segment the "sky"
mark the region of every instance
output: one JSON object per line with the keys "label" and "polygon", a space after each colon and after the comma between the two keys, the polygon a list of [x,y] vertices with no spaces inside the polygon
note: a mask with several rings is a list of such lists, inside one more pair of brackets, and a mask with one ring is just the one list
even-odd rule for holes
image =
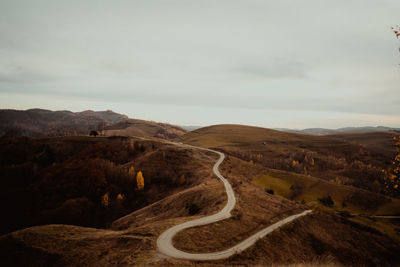
{"label": "sky", "polygon": [[380,125],[400,127],[400,64],[399,42],[389,28],[400,23],[400,0],[273,0],[196,0],[118,0],[112,1],[0,0],[0,108],[24,109],[35,108],[76,111],[109,109],[136,118],[186,125],[208,125],[226,123],[235,123],[274,128],[307,128],[314,127],[335,128],[353,126]]}

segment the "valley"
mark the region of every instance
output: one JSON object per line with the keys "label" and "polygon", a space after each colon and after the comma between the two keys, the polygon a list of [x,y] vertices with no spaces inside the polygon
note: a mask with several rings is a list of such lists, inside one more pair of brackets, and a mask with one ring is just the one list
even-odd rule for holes
{"label": "valley", "polygon": [[[400,200],[393,196],[385,196],[377,189],[356,181],[359,172],[354,171],[352,161],[356,159],[366,165],[370,158],[374,168],[386,168],[388,158],[396,152],[390,145],[390,140],[379,134],[380,142],[372,141],[355,142],[354,139],[370,140],[370,135],[364,138],[351,136],[352,141],[336,137],[315,137],[237,125],[220,125],[196,130],[180,136],[175,143],[152,137],[113,136],[109,137],[17,137],[2,139],[1,152],[1,169],[7,179],[2,181],[2,208],[9,216],[3,222],[0,244],[3,264],[30,265],[37,266],[46,265],[73,266],[83,262],[90,266],[101,265],[144,265],[148,266],[191,265],[217,266],[244,264],[257,265],[306,263],[338,266],[381,265],[392,265],[400,262],[399,223],[397,219],[371,217],[375,215],[398,215],[400,211]],[[234,247],[260,231],[291,216],[312,208],[312,213],[284,225],[258,240],[247,249],[228,258],[210,261],[188,260],[169,257],[159,250],[157,239],[168,229],[183,223],[216,215],[228,204],[224,184],[214,175],[213,168],[219,156],[207,148],[223,152],[225,156],[218,170],[232,187],[236,201],[229,218],[177,231],[171,242],[174,247],[187,253],[213,253]],[[344,158],[350,171],[341,169],[334,163],[338,157]],[[330,176],[347,173],[348,183],[339,183]],[[144,176],[144,188],[139,190],[137,176],[139,170]],[[297,161],[301,168],[282,163]],[[106,194],[108,199],[107,205],[103,202]],[[324,200],[328,195],[333,203]],[[382,155],[372,159],[372,155]]]}

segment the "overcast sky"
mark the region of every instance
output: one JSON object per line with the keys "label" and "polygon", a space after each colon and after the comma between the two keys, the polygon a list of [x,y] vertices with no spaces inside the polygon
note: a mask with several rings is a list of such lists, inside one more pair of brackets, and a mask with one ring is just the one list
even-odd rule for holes
{"label": "overcast sky", "polygon": [[100,110],[110,109],[132,117],[188,125],[206,125],[224,123],[237,123],[270,127],[304,128],[311,127],[335,128],[349,126],[380,125],[400,127],[400,64],[399,42],[389,28],[400,23],[400,0],[275,0],[271,1],[245,0],[204,0],[82,1],[0,0],[0,108],[24,109],[37,107],[58,110],[82,111],[87,109]]}

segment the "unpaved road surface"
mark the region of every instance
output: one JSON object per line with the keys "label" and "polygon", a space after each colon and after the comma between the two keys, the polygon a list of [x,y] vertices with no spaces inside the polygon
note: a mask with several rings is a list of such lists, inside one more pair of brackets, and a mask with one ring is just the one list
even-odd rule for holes
{"label": "unpaved road surface", "polygon": [[274,224],[267,227],[234,246],[225,250],[211,253],[188,253],[175,248],[172,243],[173,238],[178,232],[188,228],[204,225],[212,223],[229,218],[231,216],[231,212],[235,206],[236,200],[233,190],[229,182],[220,174],[219,169],[220,164],[222,163],[225,157],[223,153],[209,149],[179,144],[175,144],[178,145],[200,149],[217,153],[220,157],[213,167],[213,171],[215,174],[224,184],[228,199],[227,203],[222,210],[215,214],[186,222],[172,227],[162,233],[157,240],[158,251],[170,257],[181,259],[194,260],[212,260],[225,259],[250,247],[259,239],[265,237],[265,236],[281,226],[307,214],[311,212],[311,210],[307,210],[299,214],[290,216]]}

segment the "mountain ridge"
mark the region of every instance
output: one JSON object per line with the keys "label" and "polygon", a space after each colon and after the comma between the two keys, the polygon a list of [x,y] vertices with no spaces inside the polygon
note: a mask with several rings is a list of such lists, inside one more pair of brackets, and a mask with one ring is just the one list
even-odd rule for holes
{"label": "mountain ridge", "polygon": [[[111,110],[100,111],[86,110],[79,112],[74,112],[67,110],[59,110],[55,111],[37,108],[24,110],[6,109],[0,109],[0,137],[25,136],[67,136],[87,134],[92,130],[98,131],[106,135],[129,135],[157,137],[165,139],[169,139],[177,137],[187,131],[179,127],[164,123],[158,123],[151,121],[133,119],[123,114],[117,113]],[[134,131],[109,131],[105,134],[102,130],[114,130],[112,125],[117,125],[124,122],[126,127],[131,126],[133,120],[136,122]],[[124,130],[120,126],[120,130]]]}
{"label": "mountain ridge", "polygon": [[277,130],[285,132],[291,132],[304,134],[317,135],[329,135],[345,133],[360,133],[379,132],[383,132],[400,131],[400,128],[383,126],[362,126],[358,127],[344,127],[335,129],[323,128],[315,127],[317,128],[307,128],[299,130],[298,129],[282,128],[274,128]]}

